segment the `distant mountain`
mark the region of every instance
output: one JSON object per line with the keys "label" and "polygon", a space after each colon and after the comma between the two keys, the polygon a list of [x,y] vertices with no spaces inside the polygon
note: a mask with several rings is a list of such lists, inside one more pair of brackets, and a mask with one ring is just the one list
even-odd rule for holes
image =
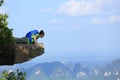
{"label": "distant mountain", "polygon": [[95,76],[98,77],[103,78],[100,80],[120,80],[120,59],[116,60],[115,60],[110,63],[105,65],[106,66],[97,66],[95,69],[94,67],[94,71],[97,75]]}
{"label": "distant mountain", "polygon": [[112,63],[111,64],[107,64],[105,67],[106,70],[109,71],[120,71],[120,59],[112,61]]}
{"label": "distant mountain", "polygon": [[42,69],[47,76],[50,76],[51,74],[58,73],[62,71],[66,72],[70,72],[68,68],[63,64],[59,62],[54,62],[50,63],[46,62],[47,63],[42,63],[34,66],[34,67],[38,67]]}
{"label": "distant mountain", "polygon": [[[63,64],[59,62],[54,62],[50,63],[46,62],[47,63],[43,63],[35,65],[35,66],[28,70],[26,70],[31,72],[31,74],[27,77],[31,77],[31,75],[34,76],[32,75],[37,75],[37,72],[39,74],[44,75],[44,80],[47,76],[48,78],[48,80],[50,80],[51,77],[51,80],[55,79],[53,78],[58,78],[56,79],[61,78],[70,78],[70,76],[72,76],[70,69]],[[43,77],[42,75],[42,80],[43,78]]]}
{"label": "distant mountain", "polygon": [[[26,63],[28,64],[22,64],[27,67],[25,67],[24,69],[22,65],[15,65],[15,66],[11,68],[12,67],[8,67],[0,68],[0,69],[4,69],[4,68],[9,71],[12,70],[14,70],[21,67],[21,70],[27,72],[27,80],[120,80],[120,59],[116,60],[115,60],[108,64],[104,65],[100,66],[102,65],[96,65],[91,67],[91,65],[85,66],[81,65],[80,63],[76,63],[75,65],[72,64],[71,66],[70,64],[68,65],[64,64],[60,62],[50,62],[52,63],[46,62],[44,63],[34,64],[30,63],[32,64]],[[32,66],[29,66],[30,65]]]}
{"label": "distant mountain", "polygon": [[105,79],[110,80],[114,80],[112,79],[116,80],[120,80],[120,59],[112,61],[112,63],[106,65],[103,69],[104,72],[103,72]]}
{"label": "distant mountain", "polygon": [[38,64],[32,67],[32,69],[30,71],[32,70],[32,74],[28,77],[31,77],[31,75],[35,75],[35,73],[39,73],[37,72],[41,71],[41,74],[42,76],[35,80],[43,79],[46,80],[94,80],[92,79],[97,80],[120,80],[120,59],[117,60],[113,61],[110,63],[103,66],[98,65],[98,66],[91,67],[87,66],[86,67],[81,65],[80,63],[76,63],[73,68],[74,69],[70,69],[70,65],[65,65],[62,63],[58,62],[46,63],[48,62],[44,63]]}
{"label": "distant mountain", "polygon": [[75,64],[73,68],[74,69],[70,69],[70,67],[69,67],[70,65],[64,65],[63,63],[59,62],[54,62],[50,63],[46,62],[47,63],[41,63],[36,65],[31,68],[30,68],[27,70],[29,74],[30,75],[26,77],[28,77],[28,80],[32,80],[32,79],[37,77],[38,75],[38,79],[35,80],[37,80],[41,79],[48,80],[76,80],[83,79],[81,78],[87,79],[90,74],[92,70],[88,67],[85,67],[83,66],[78,63]]}

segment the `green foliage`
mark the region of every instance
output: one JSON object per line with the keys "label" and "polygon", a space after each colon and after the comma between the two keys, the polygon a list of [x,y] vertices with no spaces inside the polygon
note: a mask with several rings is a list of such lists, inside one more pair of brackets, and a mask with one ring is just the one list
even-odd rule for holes
{"label": "green foliage", "polygon": [[[7,45],[8,45],[14,42],[14,39],[12,35],[12,29],[10,29],[7,27],[8,23],[7,21],[8,15],[6,14],[0,14],[0,45],[4,45],[2,46]],[[3,4],[4,0],[0,0],[0,6]]]}
{"label": "green foliage", "polygon": [[0,0],[0,6],[2,6],[2,5],[4,1],[5,0]]}
{"label": "green foliage", "polygon": [[[0,14],[0,45],[2,46],[6,46],[14,42],[14,39],[12,35],[12,29],[10,29],[7,27],[8,23],[7,21],[8,15],[6,14]],[[0,6],[3,4],[4,0],[0,0]]]}
{"label": "green foliage", "polygon": [[10,72],[10,73],[6,71],[3,71],[2,75],[0,76],[0,80],[26,80],[25,77],[26,77],[26,73],[24,72],[22,72],[18,70],[15,72]]}
{"label": "green foliage", "polygon": [[7,26],[8,22],[7,21],[8,15],[6,14],[2,15],[4,14],[0,14],[0,45],[6,45],[14,42],[14,39],[12,35],[12,29],[9,29]]}
{"label": "green foliage", "polygon": [[[11,44],[13,44],[15,41],[12,35],[12,29],[10,29],[7,26],[8,25],[7,18],[8,18],[8,15],[7,14],[0,14],[0,56],[3,57],[3,54],[6,55],[6,51],[11,52],[10,47]],[[0,0],[0,6],[2,6],[3,3],[4,1],[4,0]],[[8,52],[7,54],[9,54]],[[4,53],[5,53],[5,54]]]}

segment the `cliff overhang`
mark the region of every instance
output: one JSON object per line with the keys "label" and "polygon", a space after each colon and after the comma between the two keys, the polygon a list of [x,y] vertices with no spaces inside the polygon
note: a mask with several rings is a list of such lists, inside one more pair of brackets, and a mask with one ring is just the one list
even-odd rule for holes
{"label": "cliff overhang", "polygon": [[42,43],[39,43],[35,44],[14,44],[10,46],[9,46],[11,51],[10,52],[4,51],[4,53],[1,52],[0,55],[0,65],[11,65],[19,63],[22,63],[30,60],[34,58],[43,54],[44,52],[44,45]]}

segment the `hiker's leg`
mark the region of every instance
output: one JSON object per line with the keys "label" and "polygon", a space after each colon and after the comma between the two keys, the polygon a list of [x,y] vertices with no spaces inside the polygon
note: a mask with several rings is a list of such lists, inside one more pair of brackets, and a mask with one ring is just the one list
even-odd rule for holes
{"label": "hiker's leg", "polygon": [[30,41],[28,37],[27,40],[27,44],[30,44]]}

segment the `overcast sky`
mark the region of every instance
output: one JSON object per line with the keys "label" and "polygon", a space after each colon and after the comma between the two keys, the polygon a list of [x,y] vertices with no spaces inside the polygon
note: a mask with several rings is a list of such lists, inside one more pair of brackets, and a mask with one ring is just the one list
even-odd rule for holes
{"label": "overcast sky", "polygon": [[39,39],[38,42],[43,42],[45,46],[45,54],[35,59],[34,61],[40,60],[42,59],[47,60],[61,58],[74,58],[89,57],[93,58],[94,57],[99,58],[103,58],[114,57],[119,58],[120,56],[120,0],[5,0],[5,1],[4,5],[0,8],[0,13],[7,13],[9,16],[8,20],[9,24],[8,27],[14,29],[12,34],[16,37],[21,37],[25,36],[26,33],[31,30],[36,29],[40,31],[42,28],[45,32],[45,36],[44,39]]}

